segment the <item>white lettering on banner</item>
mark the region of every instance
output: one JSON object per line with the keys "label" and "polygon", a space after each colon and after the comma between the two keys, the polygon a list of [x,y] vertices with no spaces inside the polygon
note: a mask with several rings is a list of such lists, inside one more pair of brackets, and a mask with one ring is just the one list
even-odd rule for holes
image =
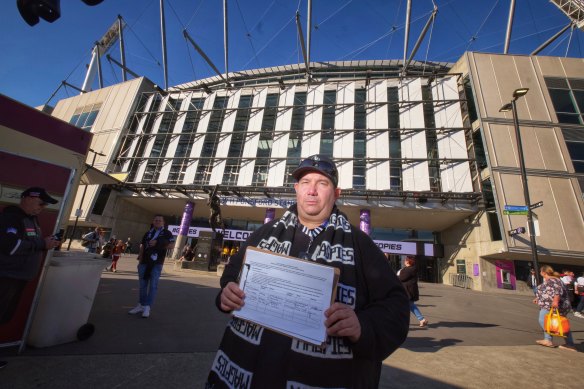
{"label": "white lettering on banner", "polygon": [[337,283],[337,292],[336,301],[337,301],[355,308],[356,300],[356,288],[341,283]]}
{"label": "white lettering on banner", "polygon": [[296,202],[294,199],[262,198],[256,199],[255,198],[233,197],[220,197],[221,205],[239,206],[260,207],[270,207],[287,208]]}
{"label": "white lettering on banner", "polygon": [[237,335],[247,341],[257,346],[260,343],[263,332],[263,327],[257,324],[248,321],[233,317],[229,324],[230,329]]}
{"label": "white lettering on banner", "polygon": [[230,360],[226,354],[219,350],[212,365],[212,369],[229,388],[250,388],[253,374],[237,365]]}
{"label": "white lettering on banner", "polygon": [[406,254],[417,255],[417,244],[414,242],[402,242],[388,241],[374,240],[374,243],[380,248],[382,252],[386,253],[399,254]]}
{"label": "white lettering on banner", "polygon": [[[232,230],[226,229],[223,239],[225,240],[238,241],[245,241],[252,233],[252,231]],[[188,237],[198,238],[201,231],[212,231],[212,228],[200,227],[189,227],[188,233]],[[173,235],[178,235],[180,230],[180,226],[175,225],[171,225],[167,227]]]}
{"label": "white lettering on banner", "polygon": [[331,359],[348,359],[352,358],[352,350],[348,340],[343,337],[334,337],[328,336],[325,345],[322,347],[304,342],[295,338],[292,343],[292,350],[301,354],[317,357]]}

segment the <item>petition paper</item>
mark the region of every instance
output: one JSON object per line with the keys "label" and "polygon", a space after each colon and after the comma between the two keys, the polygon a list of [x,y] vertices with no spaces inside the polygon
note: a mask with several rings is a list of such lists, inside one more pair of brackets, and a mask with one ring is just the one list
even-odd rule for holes
{"label": "petition paper", "polygon": [[234,316],[251,321],[285,334],[317,345],[323,344],[326,340],[326,332],[324,311],[331,305],[333,289],[335,280],[335,268],[275,254],[269,251],[248,247],[245,258],[239,285],[246,294],[244,306],[239,310],[234,312]]}

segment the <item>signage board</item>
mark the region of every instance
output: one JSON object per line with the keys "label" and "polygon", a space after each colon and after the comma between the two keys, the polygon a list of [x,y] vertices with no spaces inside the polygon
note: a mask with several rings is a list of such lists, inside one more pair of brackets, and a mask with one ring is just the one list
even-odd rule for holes
{"label": "signage board", "polygon": [[510,210],[504,210],[503,213],[505,215],[527,215],[529,211],[527,210],[516,211]]}
{"label": "signage board", "polygon": [[528,211],[529,207],[527,206],[508,205],[504,205],[504,210],[509,211]]}

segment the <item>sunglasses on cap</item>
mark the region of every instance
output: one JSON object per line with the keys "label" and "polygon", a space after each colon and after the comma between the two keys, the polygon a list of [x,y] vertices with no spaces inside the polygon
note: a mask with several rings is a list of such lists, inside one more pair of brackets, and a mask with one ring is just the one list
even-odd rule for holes
{"label": "sunglasses on cap", "polygon": [[292,174],[297,180],[306,173],[310,171],[320,172],[322,174],[328,177],[333,183],[336,188],[338,184],[338,172],[335,164],[331,161],[327,159],[322,158],[318,156],[313,156],[303,160],[295,170]]}

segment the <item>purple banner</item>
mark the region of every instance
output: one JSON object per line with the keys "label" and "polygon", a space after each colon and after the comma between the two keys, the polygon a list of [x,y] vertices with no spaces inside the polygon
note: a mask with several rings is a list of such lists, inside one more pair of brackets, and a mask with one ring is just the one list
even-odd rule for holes
{"label": "purple banner", "polygon": [[360,212],[360,229],[368,235],[370,235],[371,229],[370,209],[361,209]]}
{"label": "purple banner", "polygon": [[179,235],[187,236],[192,218],[193,213],[194,209],[194,203],[189,201],[185,205],[180,227]]}
{"label": "purple banner", "polygon": [[264,224],[265,224],[271,221],[275,218],[275,208],[267,208],[265,214]]}

